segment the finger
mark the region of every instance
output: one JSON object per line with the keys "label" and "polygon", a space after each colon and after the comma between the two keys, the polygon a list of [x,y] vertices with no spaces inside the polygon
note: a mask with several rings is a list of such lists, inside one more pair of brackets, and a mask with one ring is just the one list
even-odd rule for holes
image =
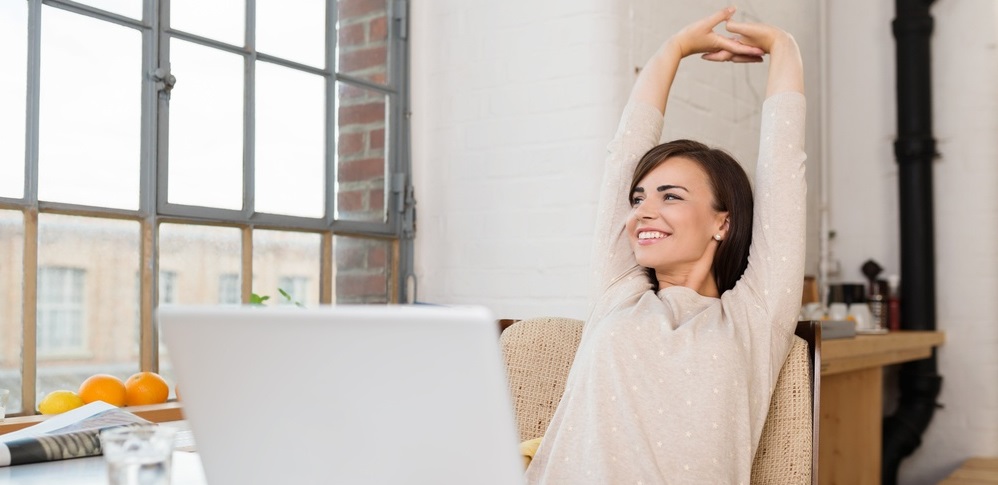
{"label": "finger", "polygon": [[735,6],[730,6],[716,12],[705,19],[706,21],[711,23],[711,25],[717,25],[723,22],[727,21],[732,17],[736,10]]}
{"label": "finger", "polygon": [[718,40],[719,47],[732,53],[738,55],[752,55],[756,56],[764,54],[766,52],[757,46],[744,43],[741,38],[737,39],[733,39],[720,36]]}
{"label": "finger", "polygon": [[763,62],[764,59],[763,56],[736,55],[735,55],[729,60],[736,63],[756,63]]}
{"label": "finger", "polygon": [[721,50],[704,54],[700,57],[703,59],[716,62],[723,62],[731,60],[735,56],[730,51]]}

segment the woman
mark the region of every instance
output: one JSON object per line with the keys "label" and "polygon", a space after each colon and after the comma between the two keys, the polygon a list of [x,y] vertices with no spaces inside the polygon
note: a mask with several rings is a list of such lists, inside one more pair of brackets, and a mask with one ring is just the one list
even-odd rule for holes
{"label": "woman", "polygon": [[[805,198],[803,138],[805,105],[800,54],[793,37],[775,27],[730,21],[735,8],[727,8],[684,28],[661,46],[639,75],[610,151],[597,221],[594,260],[598,294],[558,408],[526,474],[529,483],[649,484],[654,483],[747,483],[775,383],[790,346],[801,297],[804,259]],[[728,154],[685,140],[658,145],[668,93],[681,60],[695,53],[710,61],[757,62],[770,55],[769,76],[762,120],[754,213],[749,181]],[[712,32],[722,21],[736,38],[730,39]]]}

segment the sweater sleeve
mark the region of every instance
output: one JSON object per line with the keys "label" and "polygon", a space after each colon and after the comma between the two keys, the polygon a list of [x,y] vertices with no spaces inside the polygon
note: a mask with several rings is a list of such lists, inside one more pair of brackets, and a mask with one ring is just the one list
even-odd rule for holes
{"label": "sweater sleeve", "polygon": [[767,320],[777,325],[781,333],[792,332],[800,308],[805,258],[806,197],[804,138],[805,124],[805,97],[798,92],[784,92],[772,96],[764,102],[760,134],[760,146],[755,179],[755,200],[751,246],[746,270],[734,289],[740,300],[762,310],[768,316]]}
{"label": "sweater sleeve", "polygon": [[663,114],[652,105],[637,101],[633,101],[625,107],[615,136],[608,146],[608,151],[597,210],[593,251],[591,258],[593,269],[593,292],[595,297],[604,293],[611,284],[625,274],[638,268],[625,231],[626,219],[631,209],[628,192],[635,167],[642,156],[660,141],[663,123]]}

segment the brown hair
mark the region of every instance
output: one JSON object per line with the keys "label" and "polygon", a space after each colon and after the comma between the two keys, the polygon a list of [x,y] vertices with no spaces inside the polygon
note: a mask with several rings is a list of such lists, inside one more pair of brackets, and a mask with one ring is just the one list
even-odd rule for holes
{"label": "brown hair", "polygon": [[[682,157],[694,162],[706,173],[713,195],[713,209],[719,212],[729,212],[729,226],[725,238],[719,243],[712,266],[716,285],[720,295],[732,288],[744,272],[748,263],[748,254],[752,234],[753,200],[751,185],[744,170],[733,157],[723,150],[711,148],[696,141],[681,139],[659,145],[649,150],[637,164],[627,196],[631,197],[638,182],[659,165],[672,157]],[[657,287],[657,280],[653,269],[649,268],[652,282]]]}

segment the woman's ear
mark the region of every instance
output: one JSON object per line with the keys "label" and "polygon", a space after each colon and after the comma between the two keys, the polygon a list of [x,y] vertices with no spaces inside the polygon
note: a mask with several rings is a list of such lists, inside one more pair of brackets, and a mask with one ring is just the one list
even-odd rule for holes
{"label": "woman's ear", "polygon": [[723,240],[727,238],[727,233],[730,227],[730,218],[728,212],[719,212],[717,215],[717,220],[718,228],[716,234],[720,236],[720,240]]}

